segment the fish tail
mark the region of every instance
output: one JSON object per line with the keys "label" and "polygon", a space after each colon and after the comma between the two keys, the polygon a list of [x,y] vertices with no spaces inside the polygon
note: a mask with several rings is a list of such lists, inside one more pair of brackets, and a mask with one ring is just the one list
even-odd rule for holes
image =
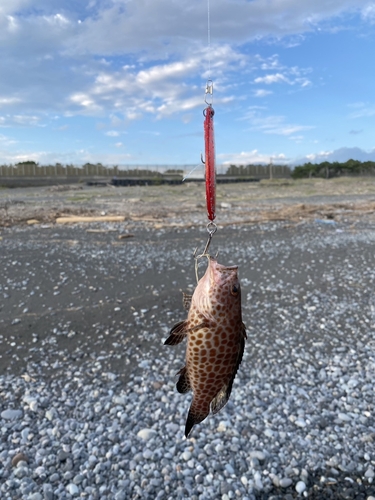
{"label": "fish tail", "polygon": [[208,415],[210,411],[210,403],[201,403],[197,404],[197,403],[194,399],[188,413],[185,429],[185,437],[187,438],[192,430],[193,426],[203,421]]}

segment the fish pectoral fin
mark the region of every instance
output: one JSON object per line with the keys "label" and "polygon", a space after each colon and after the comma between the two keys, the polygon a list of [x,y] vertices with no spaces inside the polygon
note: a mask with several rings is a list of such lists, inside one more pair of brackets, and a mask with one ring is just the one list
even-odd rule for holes
{"label": "fish pectoral fin", "polygon": [[185,339],[187,334],[186,321],[181,321],[174,325],[170,332],[170,336],[165,340],[164,345],[176,345],[180,343]]}
{"label": "fish pectoral fin", "polygon": [[205,319],[203,319],[199,324],[188,329],[187,332],[189,332],[202,329],[203,328],[210,328],[212,324],[209,320]]}
{"label": "fish pectoral fin", "polygon": [[192,295],[187,294],[183,292],[183,305],[185,309],[185,310],[189,311],[191,304],[192,299]]}
{"label": "fish pectoral fin", "polygon": [[208,321],[204,320],[199,324],[188,329],[188,324],[187,320],[176,323],[171,330],[169,337],[165,340],[164,345],[176,345],[182,342],[187,336],[188,332],[196,330],[202,328],[211,326]]}
{"label": "fish pectoral fin", "polygon": [[189,392],[191,389],[190,380],[187,371],[186,367],[185,365],[178,373],[178,375],[180,375],[179,379],[176,385],[177,391],[182,394]]}

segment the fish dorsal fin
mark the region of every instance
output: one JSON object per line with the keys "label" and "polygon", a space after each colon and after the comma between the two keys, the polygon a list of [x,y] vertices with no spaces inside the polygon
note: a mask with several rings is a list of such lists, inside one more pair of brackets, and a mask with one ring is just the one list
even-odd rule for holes
{"label": "fish dorsal fin", "polygon": [[178,392],[183,394],[189,392],[191,389],[190,380],[188,375],[186,366],[185,365],[178,373],[180,376],[176,386]]}
{"label": "fish dorsal fin", "polygon": [[183,305],[185,309],[185,310],[189,311],[191,305],[192,299],[192,295],[187,294],[183,292]]}
{"label": "fish dorsal fin", "polygon": [[176,323],[173,327],[170,332],[170,336],[165,340],[164,345],[176,345],[180,343],[185,339],[187,334],[186,321],[183,321]]}

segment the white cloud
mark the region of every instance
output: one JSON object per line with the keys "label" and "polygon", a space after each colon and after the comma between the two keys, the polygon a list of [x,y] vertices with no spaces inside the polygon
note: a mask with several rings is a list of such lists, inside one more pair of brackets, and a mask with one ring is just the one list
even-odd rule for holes
{"label": "white cloud", "polygon": [[266,164],[270,163],[272,158],[273,163],[284,164],[288,163],[288,158],[284,154],[280,153],[276,154],[267,154],[261,153],[255,149],[248,152],[244,151],[239,153],[226,153],[218,155],[218,159],[222,164],[226,165],[233,164],[240,165],[265,163]]}
{"label": "white cloud", "polygon": [[362,11],[362,16],[364,20],[373,24],[375,23],[375,3],[370,3],[364,7]]}
{"label": "white cloud", "polygon": [[33,115],[24,115],[18,114],[12,115],[6,114],[8,115],[0,115],[0,127],[7,128],[17,126],[33,127],[38,126],[44,126],[41,122],[41,117]]}
{"label": "white cloud", "polygon": [[[278,54],[275,54],[266,59],[257,54],[255,57],[255,65],[254,72],[259,74],[265,71],[266,73],[254,77],[253,82],[255,84],[263,84],[269,86],[275,84],[284,84],[290,86],[294,86],[300,89],[307,88],[312,84],[307,75],[312,74],[312,69],[308,67],[306,68],[301,68],[297,66],[292,66],[288,67],[280,62]],[[266,90],[260,90],[258,94],[255,94],[256,97],[262,97]]]}
{"label": "white cloud", "polygon": [[366,107],[366,103],[365,103],[361,101],[357,101],[359,102],[355,102],[348,104],[348,107],[351,108],[355,109],[364,107],[365,105]]}
{"label": "white cloud", "polygon": [[[75,54],[97,53],[102,55],[117,53],[145,51],[147,55],[156,55],[163,56],[167,53],[177,53],[195,45],[206,43],[207,35],[203,21],[207,18],[206,3],[197,1],[187,2],[170,2],[170,0],[136,0],[138,1],[96,2],[96,6],[89,7],[73,39],[67,40],[68,51]],[[300,34],[316,30],[319,23],[327,19],[335,18],[339,20],[341,15],[347,12],[358,12],[368,16],[369,6],[368,0],[307,0],[303,2],[299,0],[271,0],[267,2],[263,0],[237,0],[234,4],[225,0],[216,0],[211,9],[211,36],[213,40],[222,43],[233,41],[240,44],[266,37],[278,38]]]}
{"label": "white cloud", "polygon": [[[211,74],[215,76],[215,102],[232,102],[234,90],[227,86],[233,75],[252,73],[255,83],[267,85],[278,83],[303,88],[310,85],[308,69],[288,68],[281,63],[276,53],[265,59],[258,55],[253,59],[241,52],[244,44],[252,40],[268,37],[281,37],[315,29],[313,23],[342,13],[350,9],[359,10],[369,5],[365,0],[331,0],[328,5],[322,0],[301,2],[297,0],[270,0],[267,4],[262,0],[237,0],[235,9],[229,0],[216,0],[212,7],[211,30],[212,45],[208,51],[206,27],[202,21],[206,16],[206,4],[201,2],[171,2],[167,0],[154,0],[120,1],[104,0],[77,2],[57,0],[42,0],[34,10],[32,0],[13,0],[0,7],[0,47],[7,56],[0,59],[0,95],[3,100],[0,104],[16,110],[22,101],[24,113],[52,110],[71,116],[75,114],[97,115],[118,112],[127,120],[136,120],[146,113],[160,118],[180,111],[187,112],[201,105],[201,94],[193,79],[206,79],[210,60]],[[265,97],[267,90],[258,88],[253,97]],[[116,58],[123,58],[120,68]]]}
{"label": "white cloud", "polygon": [[112,137],[117,137],[121,134],[117,131],[112,130],[105,132],[105,135]]}
{"label": "white cloud", "polygon": [[268,95],[273,94],[273,92],[265,89],[258,89],[254,91],[254,97],[264,97]]}
{"label": "white cloud", "polygon": [[304,130],[309,130],[315,128],[310,125],[288,124],[285,117],[280,115],[273,115],[265,116],[261,110],[252,108],[247,114],[245,119],[251,124],[251,129],[257,131],[267,134],[271,134],[287,136],[291,136],[291,135]]}
{"label": "white cloud", "polygon": [[21,102],[21,99],[14,97],[5,97],[1,98],[0,96],[0,108],[2,107],[9,106],[15,104],[17,104]]}
{"label": "white cloud", "polygon": [[[40,0],[36,9],[34,0],[0,1],[0,127],[43,127],[56,112],[61,116],[85,115],[99,117],[107,133],[124,129],[128,122],[145,117],[159,120],[177,114],[183,122],[194,121],[195,110],[202,107],[205,78],[213,75],[215,85],[214,104],[243,110],[246,105],[240,106],[248,97],[263,98],[273,93],[305,89],[318,79],[312,68],[297,67],[295,62],[286,64],[284,60],[300,60],[292,49],[286,57],[272,53],[289,43],[300,43],[303,36],[321,29],[335,28],[352,16],[373,23],[375,3],[364,0],[268,0],[215,0],[211,7],[211,48],[207,48],[206,3],[196,0],[182,2],[166,0],[84,0],[80,3],[69,0]],[[313,127],[301,123],[309,113],[300,114],[303,118],[289,119],[286,111],[259,111],[246,117],[252,129],[267,134],[275,134],[297,141],[302,140],[302,132]],[[375,115],[374,106],[363,105],[350,110],[352,119]],[[251,55],[255,46],[261,51],[265,42],[271,49],[271,56]],[[88,152],[71,152],[71,162],[81,154],[87,161]],[[50,152],[36,153],[47,159]],[[257,45],[249,45],[256,40]]]}
{"label": "white cloud", "polygon": [[333,154],[333,151],[322,151],[318,153],[314,153],[306,155],[306,157],[309,161],[313,162],[317,162],[326,161],[329,156]]}
{"label": "white cloud", "polygon": [[[65,164],[70,164],[79,165],[89,162],[96,163],[100,162],[104,165],[126,164],[138,159],[129,154],[119,152],[113,153],[93,153],[85,149],[67,151],[63,153],[56,151],[42,151],[44,150],[35,151],[25,148],[20,148],[17,150],[10,150],[7,145],[2,144],[0,137],[0,151],[1,163],[16,163],[22,161],[30,160],[38,162],[43,165],[54,164],[57,162]],[[6,149],[2,149],[3,145]]]}
{"label": "white cloud", "polygon": [[350,159],[365,161],[373,160],[375,152],[375,149],[368,151],[355,147],[351,148],[342,147],[336,150],[327,150],[309,154],[303,157],[293,158],[281,153],[261,153],[256,149],[247,152],[245,151],[237,153],[227,153],[218,155],[218,161],[224,165],[234,164],[238,165],[255,164],[260,163],[269,164],[271,160],[275,164],[300,165],[307,162],[320,163],[325,161],[334,162],[334,161],[345,162]]}
{"label": "white cloud", "polygon": [[[93,115],[100,113],[104,110],[119,113],[123,113],[127,120],[139,119],[143,114],[151,114],[158,118],[180,112],[186,112],[202,106],[203,98],[202,89],[198,90],[194,84],[189,82],[191,78],[203,73],[207,65],[207,51],[204,49],[188,55],[185,59],[168,63],[151,65],[145,69],[140,69],[138,65],[134,66],[125,65],[121,69],[116,71],[102,70],[95,76],[92,84],[88,85],[84,92],[77,92],[70,95],[69,100],[73,107],[72,113],[85,113]],[[214,47],[217,82],[215,89],[221,88],[231,72],[237,70],[245,64],[247,58],[229,47]],[[217,97],[215,93],[215,103],[224,103],[229,102],[235,98],[231,96]]]}
{"label": "white cloud", "polygon": [[282,83],[280,82],[289,84],[293,83],[285,76],[280,73],[275,73],[277,74],[270,74],[263,77],[259,77],[255,78],[254,83],[259,84],[263,84]]}
{"label": "white cloud", "polygon": [[8,147],[12,145],[16,144],[17,141],[6,136],[2,134],[0,134],[0,146],[3,147]]}
{"label": "white cloud", "polygon": [[[301,75],[302,71],[292,67],[289,71],[289,77],[285,74],[279,73],[264,75],[266,76],[257,77],[253,80],[255,84],[264,84],[268,85],[280,83],[284,83],[292,86],[297,85],[303,88],[307,87],[311,85],[311,81],[306,77]],[[310,72],[310,70],[303,70],[306,71]]]}
{"label": "white cloud", "polygon": [[374,161],[375,149],[367,151],[357,147],[343,147],[336,150],[326,151],[322,151],[318,153],[313,153],[309,154],[304,157],[293,160],[293,165],[302,164],[309,161],[313,163],[320,163],[324,161],[334,162],[335,161],[341,162],[345,162],[351,159],[362,161]]}
{"label": "white cloud", "polygon": [[375,115],[375,105],[371,105],[367,103],[359,102],[350,105],[349,107],[350,107],[356,110],[349,114],[349,118],[354,119],[364,118],[367,117],[371,117]]}
{"label": "white cloud", "polygon": [[256,58],[260,63],[260,69],[266,71],[270,71],[270,70],[274,71],[280,69],[284,68],[283,67],[280,63],[278,54],[274,54],[271,56],[265,59],[261,56],[258,54]]}
{"label": "white cloud", "polygon": [[289,136],[289,139],[293,141],[298,144],[299,144],[304,141],[304,136],[302,135],[291,136],[293,135]]}

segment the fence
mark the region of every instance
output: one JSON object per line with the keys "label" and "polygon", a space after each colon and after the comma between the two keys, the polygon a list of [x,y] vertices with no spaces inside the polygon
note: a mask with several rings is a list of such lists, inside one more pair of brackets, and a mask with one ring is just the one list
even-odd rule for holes
{"label": "fence", "polygon": [[267,165],[261,165],[241,165],[239,166],[235,165],[231,165],[228,167],[226,167],[226,175],[231,176],[237,176],[244,177],[248,176],[256,178],[285,178],[290,177],[291,173],[291,169],[286,165],[275,165],[271,164]]}
{"label": "fence", "polygon": [[[34,163],[22,163],[14,166],[0,165],[0,177],[6,178],[19,177],[91,177],[105,177],[109,178],[118,177],[159,177],[169,174],[179,174],[183,176],[189,175],[192,178],[203,178],[204,172],[204,165],[180,165],[176,166],[164,165],[127,165],[107,167],[100,164],[88,164],[80,166],[55,164],[57,165],[40,166]],[[229,165],[217,165],[217,174],[235,177],[276,178],[283,178],[290,177],[291,171],[289,167],[284,165],[249,165],[243,166]]]}
{"label": "fence", "polygon": [[100,164],[89,164],[81,166],[68,165],[64,166],[58,164],[54,166],[41,166],[34,164],[20,164],[13,166],[8,166],[4,165],[0,166],[0,177],[116,177],[129,176],[162,175],[162,171],[160,167],[155,168],[148,166],[129,166],[125,168],[121,168],[117,166],[111,167],[107,167]]}

